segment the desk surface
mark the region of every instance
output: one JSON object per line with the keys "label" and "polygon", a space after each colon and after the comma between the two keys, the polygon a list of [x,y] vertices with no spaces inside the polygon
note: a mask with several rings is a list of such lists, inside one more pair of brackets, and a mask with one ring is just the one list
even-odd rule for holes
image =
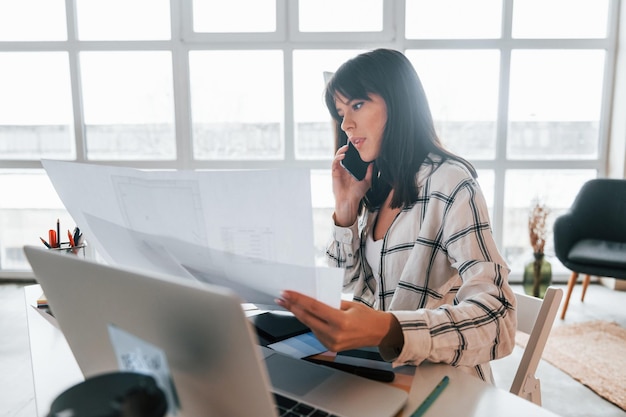
{"label": "desk surface", "polygon": [[[506,391],[483,382],[451,366],[442,364],[424,364],[416,368],[411,384],[409,399],[400,417],[409,417],[445,375],[450,377],[449,385],[427,411],[424,417],[435,416],[461,416],[492,417],[515,416],[553,417],[557,415]],[[27,312],[35,395],[38,416],[45,417],[54,398],[66,389],[83,380],[82,374],[61,331],[55,325],[53,320],[47,318],[47,314],[36,308],[36,300],[42,294],[39,285],[25,286],[25,305]]]}

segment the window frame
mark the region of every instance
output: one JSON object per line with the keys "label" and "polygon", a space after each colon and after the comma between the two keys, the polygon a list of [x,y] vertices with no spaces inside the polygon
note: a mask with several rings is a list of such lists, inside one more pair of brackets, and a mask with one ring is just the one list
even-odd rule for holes
{"label": "window frame", "polygon": [[[72,93],[76,162],[105,164],[115,166],[128,166],[141,169],[255,169],[304,167],[314,170],[328,170],[332,155],[325,159],[296,159],[293,102],[293,51],[299,49],[369,49],[384,47],[405,51],[409,49],[494,49],[500,51],[500,65],[495,159],[491,160],[471,159],[478,170],[492,170],[494,174],[494,201],[491,215],[496,243],[501,247],[503,232],[505,175],[508,170],[529,169],[595,169],[600,177],[609,175],[609,148],[616,145],[610,142],[613,90],[615,82],[620,15],[620,0],[609,0],[607,38],[595,39],[513,39],[512,34],[513,0],[502,0],[502,33],[499,39],[407,39],[405,35],[405,1],[383,0],[383,28],[382,32],[354,33],[304,33],[297,30],[298,2],[291,0],[276,0],[276,33],[197,33],[193,31],[192,0],[170,0],[170,19],[172,38],[168,40],[142,41],[82,41],[77,38],[76,12],[74,0],[66,0],[67,41],[48,41],[0,42],[0,51],[59,51],[68,52]],[[594,159],[562,160],[507,160],[506,149],[511,51],[520,49],[601,49],[606,51],[600,120],[598,157]],[[193,153],[190,100],[189,52],[203,50],[234,50],[239,49],[275,49],[283,51],[284,79],[284,160],[193,160]],[[176,157],[173,161],[125,160],[104,160],[92,161],[87,158],[81,91],[79,53],[85,51],[111,51],[137,50],[171,51],[174,88],[174,112],[176,143]],[[5,160],[0,154],[0,169],[41,169],[39,160]],[[0,278],[7,275],[15,276],[17,272],[0,270]]]}

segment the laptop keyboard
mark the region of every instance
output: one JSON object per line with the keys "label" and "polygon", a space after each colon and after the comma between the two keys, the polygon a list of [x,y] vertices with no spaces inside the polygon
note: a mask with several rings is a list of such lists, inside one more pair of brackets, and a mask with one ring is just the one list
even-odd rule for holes
{"label": "laptop keyboard", "polygon": [[336,415],[317,409],[311,406],[284,396],[277,393],[273,393],[279,416],[284,417],[337,417]]}

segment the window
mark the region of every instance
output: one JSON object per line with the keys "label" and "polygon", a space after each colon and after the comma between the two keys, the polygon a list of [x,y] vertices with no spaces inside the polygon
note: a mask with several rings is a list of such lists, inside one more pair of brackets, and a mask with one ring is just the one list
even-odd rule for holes
{"label": "window", "polygon": [[302,32],[380,32],[383,28],[383,0],[344,0],[340,1],[330,0],[299,0],[298,28]]}
{"label": "window", "polygon": [[67,40],[67,26],[65,6],[65,0],[24,0],[19,2],[7,1],[0,2],[0,42],[9,41],[62,41]]}
{"label": "window", "polygon": [[0,153],[2,160],[36,160],[42,158],[75,159],[75,144],[73,126],[73,117],[68,54],[64,52],[4,52],[0,51],[0,135]]}
{"label": "window", "polygon": [[191,51],[189,56],[192,127],[194,158],[200,160],[241,159],[282,160],[284,151],[284,104],[283,56],[282,51],[270,50],[244,51]]}
{"label": "window", "polygon": [[547,50],[517,50],[512,52],[510,81],[507,156],[511,159],[594,159],[598,157],[600,140],[599,136],[605,52],[601,50]]}
{"label": "window", "polygon": [[517,38],[582,39],[598,39],[606,37],[609,29],[607,23],[609,10],[609,0],[577,0],[573,2],[569,0],[552,0],[548,1],[538,0],[526,0],[514,2],[512,29],[512,37]]}
{"label": "window", "polygon": [[[514,271],[522,271],[525,263],[529,262],[529,242],[528,219],[532,203],[535,199],[545,204],[549,210],[547,221],[548,237],[546,242],[545,253],[549,256],[554,253],[552,230],[554,219],[565,212],[571,205],[578,191],[585,182],[597,176],[597,171],[592,169],[511,169],[506,172],[505,182],[503,228],[506,232],[503,236],[504,255]],[[557,262],[551,260],[553,272],[564,271],[563,267]]]}
{"label": "window", "polygon": [[87,158],[91,160],[152,160],[175,159],[176,153],[171,55],[170,51],[87,51],[80,53],[81,82]]}
{"label": "window", "polygon": [[418,0],[406,0],[406,12],[405,16],[406,28],[406,38],[411,39],[476,39],[499,38],[501,33],[502,9],[502,0],[474,0],[470,1],[458,0],[442,0],[438,1]]}
{"label": "window", "polygon": [[438,133],[446,146],[453,151],[470,159],[494,159],[496,155],[496,136],[499,86],[498,81],[500,59],[498,50],[418,50],[410,49],[405,52],[416,69],[425,89]]}
{"label": "window", "polygon": [[220,33],[272,32],[276,30],[276,0],[231,0],[227,1],[213,0],[193,0],[193,30],[197,32]]}
{"label": "window", "polygon": [[154,40],[171,38],[170,21],[170,9],[169,0],[110,0],[106,1],[76,0],[75,4],[77,17],[77,26],[78,38],[83,41],[108,40],[126,41],[131,40]]}
{"label": "window", "polygon": [[[496,241],[513,269],[512,280],[520,276],[523,263],[532,257],[527,230],[527,216],[534,198],[542,198],[551,210],[550,221],[569,207],[579,187],[588,179],[606,175],[608,125],[617,38],[618,0],[236,0],[23,0],[0,2],[0,208],[0,276],[30,269],[19,249],[25,244],[40,245],[39,238],[59,220],[69,228],[75,227],[41,168],[40,158],[121,165],[147,169],[227,169],[305,167],[311,168],[316,252],[323,257],[333,206],[329,167],[334,150],[330,118],[323,102],[324,71],[333,71],[348,58],[368,49],[384,47],[402,50],[414,64],[426,90],[438,132],[445,146],[474,162],[491,214]],[[550,243],[547,253],[556,274],[563,271],[553,257]]]}

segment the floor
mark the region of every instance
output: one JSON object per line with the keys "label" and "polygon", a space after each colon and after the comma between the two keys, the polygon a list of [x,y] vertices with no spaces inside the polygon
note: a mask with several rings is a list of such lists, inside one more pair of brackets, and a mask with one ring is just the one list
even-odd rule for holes
{"label": "floor", "polygon": [[[0,291],[0,417],[34,417],[36,413],[32,383],[32,375],[23,291],[24,283],[1,283]],[[537,376],[541,379],[543,406],[559,415],[566,417],[626,417],[626,412],[606,401],[553,366],[543,361],[539,365]],[[615,321],[626,328],[626,314],[623,306],[626,302],[626,292],[612,291],[600,285],[592,285],[588,289],[585,302],[580,302],[580,284],[574,289],[565,322],[558,319],[555,325],[599,319]],[[494,362],[493,367],[497,385],[506,388],[510,386],[514,372],[521,357],[521,350],[517,347],[511,356]],[[522,290],[516,287],[516,291]]]}

